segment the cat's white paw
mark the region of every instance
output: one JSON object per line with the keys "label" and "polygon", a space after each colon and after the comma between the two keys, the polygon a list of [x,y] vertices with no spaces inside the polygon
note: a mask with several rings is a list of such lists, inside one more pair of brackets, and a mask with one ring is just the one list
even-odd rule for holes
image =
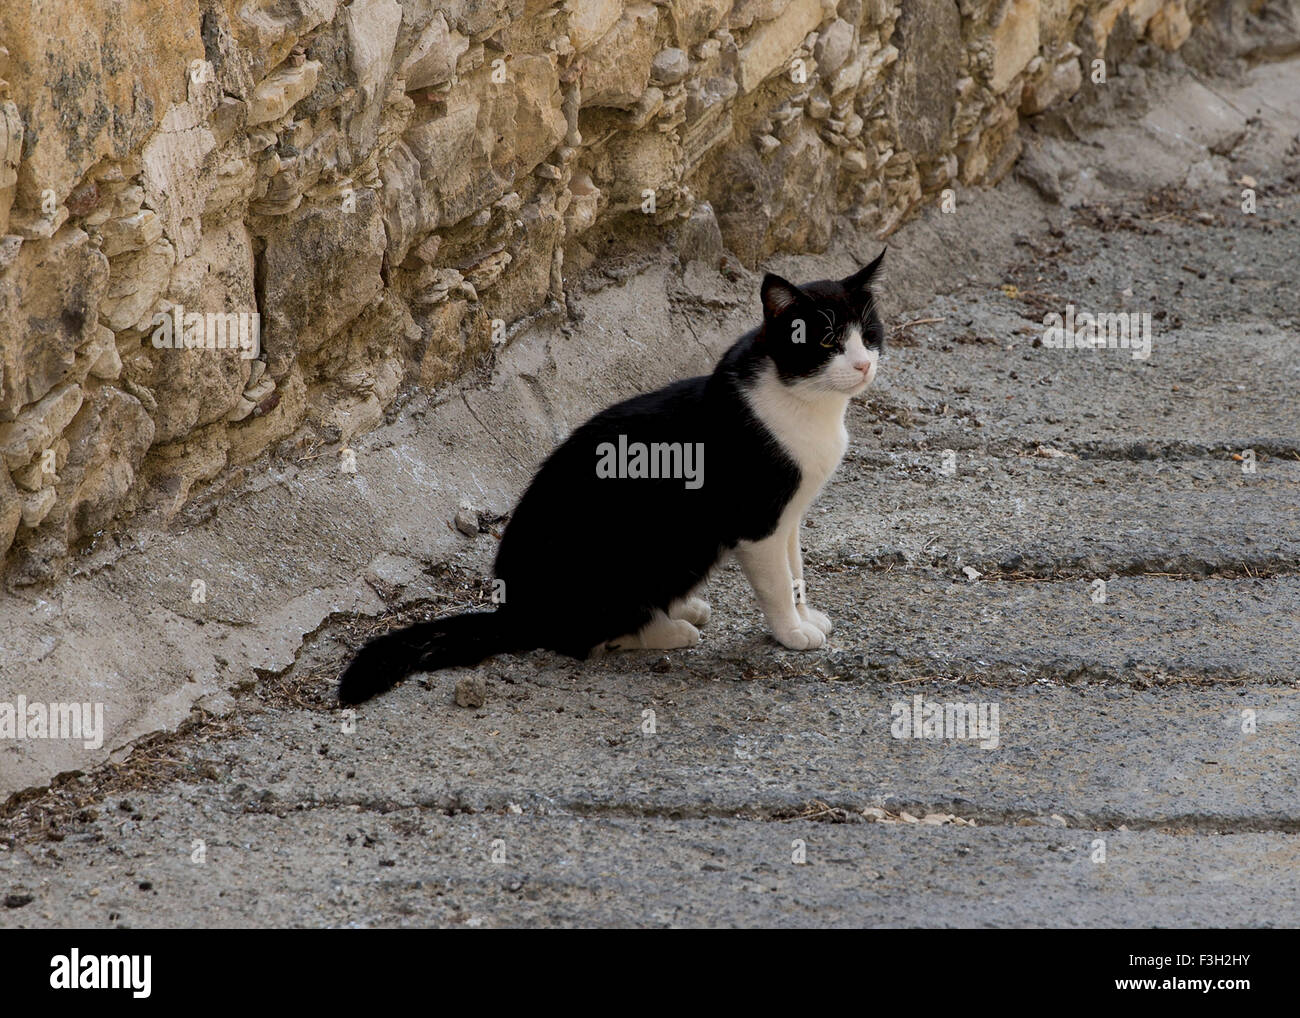
{"label": "cat's white paw", "polygon": [[773,633],[777,640],[787,648],[795,650],[810,650],[822,647],[826,639],[826,634],[816,624],[801,619],[796,625],[787,630]]}
{"label": "cat's white paw", "polygon": [[813,624],[825,635],[829,635],[833,629],[833,624],[830,618],[823,613],[802,603],[797,605],[798,613],[803,621]]}
{"label": "cat's white paw", "polygon": [[608,641],[603,645],[607,651],[633,650],[669,650],[693,647],[699,644],[701,637],[694,625],[683,619],[676,619],[660,615],[637,633],[631,634]]}
{"label": "cat's white paw", "polygon": [[642,643],[645,648],[667,650],[694,647],[700,643],[701,635],[695,625],[684,619],[674,619],[670,618],[654,625],[653,631],[642,633]]}
{"label": "cat's white paw", "polygon": [[668,615],[673,619],[683,620],[697,627],[705,625],[711,619],[711,606],[699,597],[690,596],[674,602],[669,608]]}

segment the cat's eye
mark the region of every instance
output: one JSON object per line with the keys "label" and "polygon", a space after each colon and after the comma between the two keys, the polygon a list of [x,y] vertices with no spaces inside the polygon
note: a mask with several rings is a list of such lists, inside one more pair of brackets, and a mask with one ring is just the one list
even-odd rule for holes
{"label": "cat's eye", "polygon": [[833,347],[837,344],[834,335],[830,333],[827,333],[820,342],[821,347],[829,349]]}

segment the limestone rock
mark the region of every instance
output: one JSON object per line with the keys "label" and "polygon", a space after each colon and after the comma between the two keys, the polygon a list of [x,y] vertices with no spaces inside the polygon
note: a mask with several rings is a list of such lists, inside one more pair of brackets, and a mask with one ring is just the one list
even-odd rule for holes
{"label": "limestone rock", "polygon": [[1192,27],[1184,0],[1173,0],[1161,7],[1152,15],[1147,26],[1147,33],[1152,42],[1168,51],[1174,51],[1181,47],[1190,35]]}
{"label": "limestone rock", "polygon": [[303,421],[307,412],[307,390],[301,369],[295,364],[290,373],[277,383],[276,391],[266,404],[259,404],[247,418],[227,431],[229,444],[228,463],[233,466],[254,461],[270,446],[293,434]]}
{"label": "limestone rock", "polygon": [[122,370],[122,362],[117,349],[115,334],[108,328],[100,326],[92,340],[82,349],[77,351],[77,366],[74,371],[77,380],[82,382],[87,374],[101,380],[112,381],[119,377]]}
{"label": "limestone rock", "polygon": [[0,549],[8,549],[12,542],[22,519],[24,502],[7,471],[0,470]]}
{"label": "limestone rock", "polygon": [[780,250],[823,250],[829,242],[831,224],[834,218],[834,175],[828,150],[807,121],[798,120],[789,140],[784,141],[771,157],[764,159],[752,150],[738,150],[719,171],[723,173],[719,189],[725,196],[716,208],[721,232],[727,246],[748,266],[757,266],[767,255]]}
{"label": "limestone rock", "polygon": [[735,0],[727,21],[728,27],[734,30],[747,28],[758,22],[766,22],[778,17],[789,7],[791,0]]}
{"label": "limestone rock", "polygon": [[408,129],[402,138],[418,163],[425,211],[423,229],[431,229],[453,225],[479,206],[483,200],[495,200],[502,190],[492,186],[497,181],[484,179],[484,170],[490,167],[489,154],[482,144],[478,126],[481,102],[470,94],[458,93],[448,101],[446,112],[438,118]]}
{"label": "limestone rock", "polygon": [[113,260],[107,290],[100,304],[100,313],[107,326],[116,332],[134,328],[142,332],[148,329],[158,302],[168,287],[175,262],[175,248],[164,238],[141,251],[126,253]]}
{"label": "limestone rock", "polygon": [[[380,194],[383,205],[384,222],[390,263],[399,264],[405,260],[410,249],[427,231],[431,218],[425,210],[423,185],[421,179],[421,165],[405,141],[397,141],[379,166],[383,185]],[[436,235],[431,235],[434,240],[433,249],[436,253]]]}
{"label": "limestone rock", "polygon": [[460,300],[448,300],[434,306],[421,323],[422,330],[429,339],[419,367],[419,385],[432,388],[456,376],[470,345],[469,315],[467,302]]}
{"label": "limestone rock", "polygon": [[76,415],[82,404],[84,395],[80,387],[74,384],[66,384],[52,391],[37,403],[26,409],[12,422],[0,425],[0,454],[9,470],[14,470],[30,462],[38,453],[51,446]]}
{"label": "limestone rock", "polygon": [[739,83],[742,94],[751,92],[768,77],[782,68],[789,66],[793,53],[807,34],[815,29],[821,20],[822,12],[819,0],[790,0],[789,5],[772,20],[759,25],[739,52]]}
{"label": "limestone rock", "polygon": [[138,251],[150,246],[162,237],[163,227],[162,222],[152,210],[145,209],[128,216],[107,221],[100,229],[101,243],[101,253],[110,258],[123,252]]}
{"label": "limestone rock", "polygon": [[676,27],[679,45],[692,46],[700,42],[721,25],[731,8],[731,0],[672,0],[669,15]]}
{"label": "limestone rock", "polygon": [[317,84],[321,65],[319,61],[307,61],[300,65],[292,65],[280,68],[256,87],[248,107],[247,122],[249,127],[277,120],[287,114],[295,104],[313,91]]}
{"label": "limestone rock", "polygon": [[454,525],[459,532],[468,537],[475,538],[480,534],[480,519],[479,515],[468,502],[462,502],[454,518]]}
{"label": "limestone rock", "polygon": [[[402,19],[402,7],[394,0],[353,0],[340,14],[346,34],[349,66],[358,96],[357,107],[348,111],[345,119],[348,137],[353,147],[361,151],[370,150],[375,143],[382,112],[381,106],[387,94],[393,71],[393,56]],[[316,86],[316,74],[305,88],[304,95],[310,93]],[[301,65],[305,69],[310,62]]]}
{"label": "limestone rock", "polygon": [[586,231],[595,223],[598,212],[601,193],[591,180],[590,176],[584,173],[574,178],[570,184],[570,201],[565,213],[565,229],[568,236],[576,236]]}
{"label": "limestone rock", "polygon": [[169,518],[179,510],[195,486],[218,476],[228,463],[229,436],[224,425],[213,425],[190,432],[182,442],[153,445],[141,467],[139,484],[143,487],[142,502],[160,511],[164,518]]}
{"label": "limestone rock", "polygon": [[623,6],[620,0],[567,0],[566,7],[569,40],[575,51],[580,54],[585,52],[609,32],[620,19]]}
{"label": "limestone rock", "polygon": [[70,545],[104,528],[127,503],[136,479],[136,473],[153,438],[152,421],[137,399],[116,387],[105,386],[92,393],[66,433],[70,448],[56,491],[58,499],[40,525],[62,544]]}
{"label": "limestone rock", "polygon": [[814,56],[817,62],[819,72],[824,75],[832,74],[843,66],[853,48],[854,30],[848,22],[837,17],[828,27],[821,32],[814,48]]}
{"label": "limestone rock", "polygon": [[1037,54],[1039,46],[1039,23],[1040,7],[1039,0],[1010,0],[1005,16],[1001,22],[993,31],[991,40],[992,52],[992,65],[988,85],[996,94],[1005,91],[1012,81]]}
{"label": "limestone rock", "polygon": [[108,283],[108,260],[90,244],[86,232],[67,226],[49,240],[23,242],[12,265],[0,277],[0,322],[5,323],[0,338],[0,420],[11,419],[21,407],[38,400],[71,374],[75,363],[75,351],[92,339],[97,328],[97,314]]}
{"label": "limestone rock", "polygon": [[723,254],[723,240],[714,210],[710,203],[702,202],[694,208],[685,223],[680,227],[677,252],[679,260],[684,265],[695,259],[715,269]]}
{"label": "limestone rock", "polygon": [[957,82],[963,50],[961,18],[955,5],[945,0],[916,0],[904,7],[898,24],[903,39],[888,107],[900,144],[909,151],[928,152],[940,149],[952,125],[957,103]]}
{"label": "limestone rock", "polygon": [[631,108],[649,83],[652,62],[657,51],[654,43],[658,14],[656,8],[649,4],[636,2],[627,5],[619,21],[603,36],[588,55],[582,77],[582,105]]}
{"label": "limestone rock", "polygon": [[298,353],[314,351],[378,297],[384,285],[380,273],[386,240],[379,202],[373,190],[357,190],[355,210],[348,212],[337,206],[304,207],[284,226],[268,236],[266,255],[264,343],[272,376],[279,377],[288,371]]}
{"label": "limestone rock", "polygon": [[253,75],[260,78],[285,59],[301,38],[313,30],[334,20],[337,14],[338,0],[290,0],[286,2],[268,2],[264,0],[239,5],[237,18],[230,25],[231,31],[253,56]]}
{"label": "limestone rock", "polygon": [[681,81],[690,72],[690,62],[688,56],[683,50],[675,48],[666,48],[655,55],[651,67],[651,80],[660,85],[670,85]]}
{"label": "limestone rock", "polygon": [[36,492],[22,497],[21,523],[24,527],[35,528],[43,521],[53,507],[56,501],[56,493],[54,488],[46,487]]}
{"label": "limestone rock", "polygon": [[412,91],[449,81],[455,72],[458,60],[468,50],[470,43],[467,38],[449,28],[443,12],[437,10],[401,67],[401,74],[405,78],[407,91]]}
{"label": "limestone rock", "polygon": [[21,116],[17,107],[12,101],[0,102],[0,234],[7,232],[10,210],[16,193],[19,163],[22,149],[23,127]]}
{"label": "limestone rock", "polygon": [[216,143],[214,135],[203,121],[205,114],[215,107],[216,97],[209,97],[211,102],[197,104],[189,102],[173,108],[164,119],[162,129],[151,136],[142,151],[142,177],[143,197],[162,219],[163,234],[182,258],[191,254],[199,242],[200,219],[214,182],[203,168]]}
{"label": "limestone rock", "polygon": [[124,144],[138,144],[159,127],[168,109],[187,100],[189,62],[204,56],[200,12],[194,5],[82,5],[58,3],[22,4],[0,4],[0,39],[11,55],[5,76],[23,114],[25,143],[18,171],[16,204],[28,209],[38,209],[47,188],[62,202],[101,159],[121,157]]}
{"label": "limestone rock", "polygon": [[1076,94],[1082,85],[1083,75],[1079,61],[1074,56],[1057,63],[1045,64],[1042,72],[1026,80],[1020,104],[1020,112],[1027,115],[1038,114]]}
{"label": "limestone rock", "polygon": [[567,126],[562,107],[558,75],[548,58],[540,56],[520,56],[512,61],[515,104],[513,116],[508,122],[513,131],[511,147],[515,154],[516,172],[522,175],[532,170],[556,147],[564,136]]}

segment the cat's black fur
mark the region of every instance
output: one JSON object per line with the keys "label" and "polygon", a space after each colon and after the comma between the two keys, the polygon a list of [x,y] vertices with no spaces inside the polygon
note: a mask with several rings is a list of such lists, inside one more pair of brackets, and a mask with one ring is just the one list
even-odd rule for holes
{"label": "cat's black fur", "polygon": [[[841,348],[845,327],[858,322],[867,348],[881,349],[884,334],[868,287],[884,255],[843,281],[821,280],[797,288],[770,274],[763,281],[764,322],[728,349],[711,375],[684,380],[612,406],[582,425],[544,462],[513,512],[498,550],[494,573],[504,584],[504,602],[495,610],[441,618],[388,633],[365,645],[341,677],[339,700],[356,704],[384,691],[413,671],[476,664],[496,653],[544,648],[583,659],[596,646],[637,630],[704,580],[723,554],[743,540],[756,541],[771,534],[801,480],[798,467],[754,414],[744,396],[766,358],[774,361],[781,379],[792,380],[813,374]],[[598,478],[598,445],[617,441],[621,434],[631,443],[703,443],[703,486],[691,490],[680,479]],[[806,340],[791,342],[793,320],[805,321]]]}

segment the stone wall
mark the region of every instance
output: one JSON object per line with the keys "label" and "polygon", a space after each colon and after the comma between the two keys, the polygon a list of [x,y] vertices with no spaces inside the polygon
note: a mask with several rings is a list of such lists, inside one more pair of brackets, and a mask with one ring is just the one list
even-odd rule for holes
{"label": "stone wall", "polygon": [[[443,384],[507,339],[512,325],[563,300],[566,285],[616,247],[672,241],[683,254],[717,262],[722,246],[752,268],[773,252],[823,249],[838,218],[882,237],[941,189],[996,181],[1019,154],[1018,124],[1093,87],[1089,70],[1114,38],[1175,51],[1205,6],[1192,0],[713,0],[134,0],[68,0],[0,8],[0,507],[0,552],[7,550],[9,583],[57,576],[69,551],[132,511],[174,514],[195,492],[305,429],[339,440],[375,425],[403,388]],[[251,349],[186,349],[193,342],[232,345],[238,335]]]}

